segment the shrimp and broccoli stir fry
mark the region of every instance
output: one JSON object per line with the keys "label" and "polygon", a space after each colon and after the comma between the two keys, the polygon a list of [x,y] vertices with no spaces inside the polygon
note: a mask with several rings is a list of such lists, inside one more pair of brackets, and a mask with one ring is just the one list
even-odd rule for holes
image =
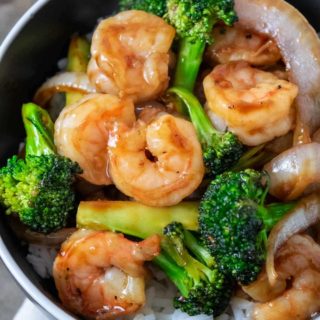
{"label": "shrimp and broccoli stir fry", "polygon": [[[319,229],[315,226],[320,220],[320,179],[318,131],[320,127],[320,41],[313,29],[299,12],[283,0],[119,0],[120,12],[100,21],[92,37],[73,36],[69,49],[66,68],[45,82],[37,91],[32,102],[22,105],[22,117],[26,133],[25,145],[18,155],[14,155],[0,171],[0,201],[7,214],[6,219],[22,226],[22,230],[47,237],[66,228],[74,231],[71,236],[61,239],[62,245],[53,265],[53,277],[60,300],[66,309],[86,319],[130,319],[143,308],[147,299],[146,290],[156,272],[163,271],[162,276],[176,288],[172,306],[190,316],[203,314],[216,317],[224,313],[234,296],[246,297],[253,305],[251,319],[307,319],[320,310],[320,289]],[[57,94],[65,98],[57,107],[56,98]]]}

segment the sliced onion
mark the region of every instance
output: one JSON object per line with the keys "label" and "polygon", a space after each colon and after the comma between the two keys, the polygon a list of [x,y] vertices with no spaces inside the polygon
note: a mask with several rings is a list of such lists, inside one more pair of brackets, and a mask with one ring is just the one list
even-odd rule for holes
{"label": "sliced onion", "polygon": [[90,84],[87,74],[79,72],[63,72],[57,74],[48,80],[39,88],[34,97],[34,102],[44,107],[50,100],[54,94],[61,92],[73,92],[85,94],[96,93],[96,89]]}
{"label": "sliced onion", "polygon": [[274,299],[280,295],[281,293],[285,291],[286,287],[286,280],[284,279],[280,279],[273,285],[270,284],[267,274],[265,270],[263,270],[260,274],[256,281],[247,286],[242,286],[243,291],[247,294],[253,299],[258,302],[263,302],[261,303],[267,302]]}
{"label": "sliced onion", "polygon": [[320,163],[319,159],[320,151],[320,143],[314,143],[298,145],[285,151],[270,161],[264,168],[268,173],[270,177],[270,193],[274,196],[282,200],[291,200],[299,198],[301,195],[309,194],[320,188]]}
{"label": "sliced onion", "polygon": [[273,228],[269,236],[267,250],[266,269],[269,281],[271,285],[275,285],[278,279],[278,275],[275,269],[274,261],[277,252],[280,247],[292,236],[305,230],[320,220],[320,195],[314,194],[306,197],[300,201],[298,205],[283,219]]}

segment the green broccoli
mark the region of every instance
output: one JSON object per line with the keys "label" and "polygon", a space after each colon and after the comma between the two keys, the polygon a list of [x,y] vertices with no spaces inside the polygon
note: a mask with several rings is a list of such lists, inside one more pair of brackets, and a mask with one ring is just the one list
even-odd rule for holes
{"label": "green broccoli", "polygon": [[199,225],[201,237],[213,256],[215,257],[220,270],[236,279],[241,285],[247,285],[255,281],[265,261],[266,253],[266,246],[267,234],[276,223],[289,211],[294,207],[295,203],[283,203],[264,206],[265,199],[269,188],[268,175],[264,172],[259,172],[248,168],[247,170],[239,172],[227,172],[217,177],[209,186],[200,204],[199,211]]}
{"label": "green broccoli", "polygon": [[182,224],[174,222],[165,227],[164,232],[164,237],[162,241],[162,253],[153,260],[166,274],[179,290],[181,295],[174,299],[174,307],[182,310],[190,315],[205,314],[216,316],[220,315],[225,310],[229,303],[234,288],[233,283],[229,278],[219,271],[214,259],[206,249],[200,245],[196,237],[189,231],[185,230]]}
{"label": "green broccoli", "polygon": [[[234,0],[120,0],[120,7],[122,10],[135,9],[146,11],[162,17],[175,27],[180,44],[179,53],[174,81],[174,86],[181,86],[191,91],[193,91],[196,80],[203,57],[205,46],[213,41],[211,32],[215,24],[219,21],[221,21],[230,26],[238,19],[234,10]],[[178,103],[178,108],[182,108]],[[183,109],[177,111],[184,112]]]}
{"label": "green broccoli", "polygon": [[217,131],[213,126],[211,122],[197,98],[189,91],[181,87],[174,87],[169,90],[169,92],[174,93],[182,100],[187,107],[191,120],[197,132],[201,145],[202,145],[204,161],[210,175],[215,176],[229,169],[237,163],[243,153],[243,146],[234,134],[230,132],[225,132],[227,133]]}
{"label": "green broccoli", "polygon": [[167,10],[167,7],[166,0],[120,0],[119,2],[120,10],[124,11],[125,10],[140,10],[145,11],[151,13],[160,17],[164,16]]}
{"label": "green broccoli", "polygon": [[75,195],[72,189],[75,174],[80,173],[81,169],[77,164],[66,158],[56,154],[56,149],[53,140],[53,124],[48,114],[45,110],[34,104],[29,103],[22,106],[22,115],[27,135],[26,142],[26,155],[25,160],[19,158],[15,156],[8,160],[7,165],[0,169],[0,202],[6,209],[6,214],[17,213],[21,221],[31,229],[35,231],[47,233],[56,230],[65,226],[69,214],[75,207]]}
{"label": "green broccoli", "polygon": [[178,205],[166,208],[158,208],[148,207],[135,202],[113,201],[95,201],[91,202],[81,202],[77,214],[77,227],[98,230],[108,230],[115,231],[140,238],[146,238],[155,234],[160,234],[164,231],[164,236],[162,242],[162,253],[153,260],[167,275],[180,291],[180,296],[174,300],[174,306],[181,309],[191,315],[202,313],[220,315],[229,303],[234,286],[233,281],[218,270],[215,260],[204,246],[200,244],[192,232],[198,229],[198,203],[182,203]]}
{"label": "green broccoli", "polygon": [[174,86],[181,86],[191,91],[193,91],[196,80],[202,60],[206,44],[211,44],[213,40],[211,33],[214,25],[219,21],[221,21],[230,26],[238,19],[234,10],[234,0],[167,0],[167,11],[165,18],[176,28],[180,43],[179,54],[174,82]]}

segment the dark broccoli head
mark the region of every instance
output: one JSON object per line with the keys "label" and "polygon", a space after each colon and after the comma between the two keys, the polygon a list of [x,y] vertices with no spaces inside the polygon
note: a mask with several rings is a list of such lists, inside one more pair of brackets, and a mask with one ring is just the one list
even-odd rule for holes
{"label": "dark broccoli head", "polygon": [[120,10],[124,11],[125,10],[140,10],[154,14],[160,17],[164,16],[167,10],[167,7],[166,0],[120,0],[119,2]]}
{"label": "dark broccoli head", "polygon": [[209,176],[215,176],[221,173],[226,171],[235,165],[241,157],[244,150],[243,146],[238,139],[233,133],[229,132],[224,133],[216,132],[212,132],[210,140],[210,136],[208,141],[203,140],[202,147],[203,145],[203,155],[205,164],[208,169]]}
{"label": "dark broccoli head", "polygon": [[163,270],[178,288],[181,295],[174,300],[174,306],[191,315],[195,315],[203,313],[216,316],[222,313],[228,305],[233,291],[233,282],[217,269],[215,261],[208,251],[201,245],[193,234],[183,228],[182,224],[178,223],[173,223],[164,228],[164,238],[162,242],[162,254],[154,260]]}
{"label": "dark broccoli head", "polygon": [[264,200],[268,191],[268,178],[266,173],[248,169],[240,172],[227,172],[217,177],[209,186],[200,204],[199,212],[200,210],[199,220],[201,236],[211,253],[216,259],[220,270],[225,273],[233,277],[239,282],[244,285],[249,284],[255,280],[260,272],[265,259],[266,251],[266,243],[267,233],[272,227],[277,222],[293,207],[293,204],[284,204],[274,205],[267,207],[263,206]]}
{"label": "dark broccoli head", "polygon": [[235,165],[243,153],[243,146],[235,135],[230,132],[222,133],[224,132],[218,132],[213,126],[197,98],[189,91],[180,87],[173,87],[168,91],[177,95],[187,107],[191,120],[197,132],[202,148],[204,157],[204,161],[210,176],[215,176],[229,169]]}
{"label": "dark broccoli head", "polygon": [[179,37],[184,38],[188,38],[188,41],[193,42],[201,41],[206,43],[210,43],[213,41],[211,32],[214,25],[217,21],[222,21],[231,26],[237,19],[235,11],[233,9],[234,4],[233,1],[227,0],[167,0],[167,12],[166,17],[171,24],[176,28]]}
{"label": "dark broccoli head", "polygon": [[27,133],[26,154],[26,159],[19,159],[15,156],[8,160],[7,165],[0,169],[0,203],[5,206],[7,214],[17,213],[23,223],[33,230],[46,233],[64,227],[66,223],[68,215],[75,208],[75,196],[72,186],[76,174],[81,172],[80,166],[69,159],[55,154],[55,149],[53,141],[53,124],[47,112],[43,109],[33,104],[27,104],[23,106],[23,119]]}

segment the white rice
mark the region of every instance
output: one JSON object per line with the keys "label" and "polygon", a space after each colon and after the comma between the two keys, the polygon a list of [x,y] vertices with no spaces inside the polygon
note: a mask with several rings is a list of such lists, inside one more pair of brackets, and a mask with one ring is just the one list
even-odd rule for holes
{"label": "white rice", "polygon": [[29,247],[29,253],[28,253],[26,258],[29,263],[33,266],[33,268],[38,275],[42,278],[47,279],[51,277],[52,277],[52,275],[53,263],[58,251],[58,249],[41,245],[30,244]]}
{"label": "white rice", "polygon": [[[124,318],[127,320],[213,320],[213,317],[206,315],[190,316],[180,310],[173,309],[172,302],[173,298],[177,295],[177,291],[173,284],[167,279],[164,273],[155,268],[152,268],[152,272],[154,276],[149,282],[146,289],[146,305],[134,316]],[[42,278],[48,278],[52,277],[52,269],[54,260],[59,248],[53,248],[40,245],[31,244],[29,247],[29,252],[27,256],[27,260],[33,267],[36,273]],[[249,320],[254,303],[244,299],[235,297],[231,300],[230,307],[225,313],[214,319],[215,320]]]}

